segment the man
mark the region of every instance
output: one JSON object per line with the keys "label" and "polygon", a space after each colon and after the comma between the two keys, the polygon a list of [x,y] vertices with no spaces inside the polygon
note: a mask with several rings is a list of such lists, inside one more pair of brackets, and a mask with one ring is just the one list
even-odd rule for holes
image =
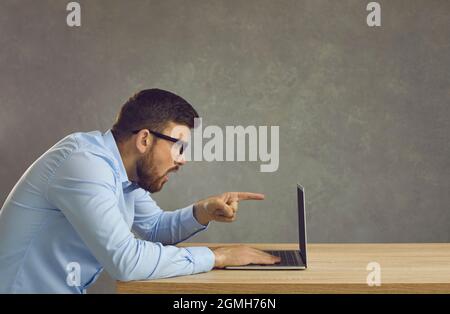
{"label": "man", "polygon": [[172,93],[155,88],[138,92],[124,104],[112,129],[102,134],[98,131],[71,134],[57,143],[32,164],[20,179],[7,198],[0,213],[0,293],[84,293],[86,288],[96,280],[103,268],[115,279],[125,281],[161,278],[209,271],[214,267],[220,268],[228,265],[269,264],[279,262],[277,258],[261,251],[244,246],[222,247],[212,250],[206,247],[178,248],[172,245],[180,242],[205,229],[210,221],[231,222],[235,220],[239,200],[262,200],[265,195],[245,192],[230,192],[204,199],[184,208],[171,212],[162,211],[151,197],[150,193],[158,192],[168,180],[170,174],[177,171],[186,162],[183,155],[184,144],[198,114],[187,101]]}

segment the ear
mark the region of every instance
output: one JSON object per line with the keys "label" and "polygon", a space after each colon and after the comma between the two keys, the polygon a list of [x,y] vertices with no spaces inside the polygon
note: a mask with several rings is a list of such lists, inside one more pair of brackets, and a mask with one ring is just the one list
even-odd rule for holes
{"label": "ear", "polygon": [[136,134],[135,141],[135,146],[140,153],[143,154],[149,150],[152,144],[152,140],[151,135],[148,130],[144,129],[143,129]]}

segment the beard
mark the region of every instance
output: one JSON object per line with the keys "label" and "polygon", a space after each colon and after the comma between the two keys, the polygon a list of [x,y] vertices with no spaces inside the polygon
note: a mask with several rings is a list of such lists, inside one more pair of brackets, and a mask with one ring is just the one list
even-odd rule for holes
{"label": "beard", "polygon": [[148,153],[148,154],[139,159],[136,165],[136,171],[138,178],[137,182],[138,186],[147,191],[153,193],[160,191],[167,180],[166,176],[170,171],[179,169],[175,167],[168,170],[162,175],[157,171],[157,166],[154,161],[152,148]]}

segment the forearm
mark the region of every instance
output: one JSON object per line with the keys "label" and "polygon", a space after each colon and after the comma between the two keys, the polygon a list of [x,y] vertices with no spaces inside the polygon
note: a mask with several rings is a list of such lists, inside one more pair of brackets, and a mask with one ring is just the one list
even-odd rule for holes
{"label": "forearm", "polygon": [[154,279],[163,278],[193,274],[210,271],[215,265],[215,255],[208,247],[189,247],[179,248],[172,246],[163,246],[160,244],[155,244],[161,247],[161,253],[157,264],[154,265],[152,274],[145,279]]}
{"label": "forearm", "polygon": [[[147,240],[155,242],[160,242],[164,244],[175,244],[186,240],[197,233],[206,229],[208,221],[204,225],[195,217],[193,205],[171,212],[169,211],[163,211],[151,233],[147,238]],[[204,219],[200,220],[204,223]]]}

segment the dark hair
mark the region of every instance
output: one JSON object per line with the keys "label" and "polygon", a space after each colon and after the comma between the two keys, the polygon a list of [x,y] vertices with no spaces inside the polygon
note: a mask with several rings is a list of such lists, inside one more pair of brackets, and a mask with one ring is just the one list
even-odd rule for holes
{"label": "dark hair", "polygon": [[147,89],[138,92],[129,99],[122,107],[112,128],[112,132],[115,138],[119,142],[125,140],[132,135],[132,131],[146,128],[154,131],[161,132],[166,126],[170,122],[184,125],[190,128],[194,128],[194,118],[200,117],[195,109],[185,100],[179,96],[171,92],[159,89]]}

